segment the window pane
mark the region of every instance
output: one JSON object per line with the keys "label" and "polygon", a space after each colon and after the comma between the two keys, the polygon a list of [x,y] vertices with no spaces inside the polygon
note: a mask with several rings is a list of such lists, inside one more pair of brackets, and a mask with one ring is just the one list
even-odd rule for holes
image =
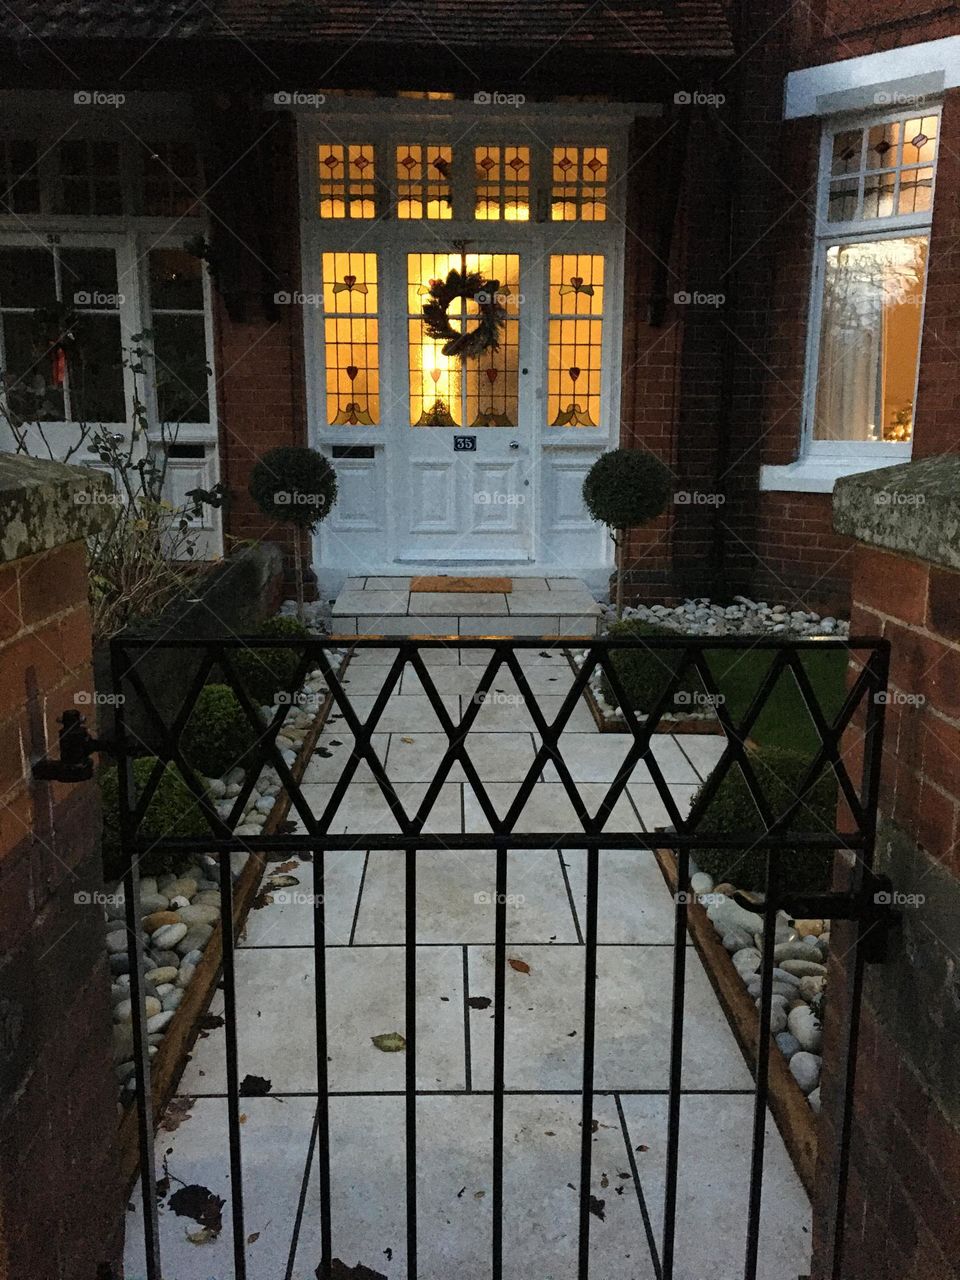
{"label": "window pane", "polygon": [[62,142],[57,150],[59,177],[56,202],[58,212],[80,215],[120,215],[123,206],[120,176],[120,150],[118,142],[106,141],[73,140]]}
{"label": "window pane", "polygon": [[917,372],[928,241],[926,236],[909,237],[831,246],[827,249],[813,435],[817,440],[882,441],[908,440],[912,437],[913,405]]}
{"label": "window pane", "polygon": [[601,371],[604,262],[602,255],[552,255],[550,261],[550,315],[548,339],[548,390],[547,423],[555,427],[595,427],[601,424]]}
{"label": "window pane", "polygon": [[117,275],[116,253],[111,249],[62,249],[60,253],[61,273],[61,295],[65,304],[83,308],[104,309],[116,309],[120,302]]}
{"label": "window pane", "polygon": [[150,303],[154,310],[180,310],[203,311],[204,305],[202,272],[203,264],[198,258],[180,249],[151,250],[149,257]]}
{"label": "window pane", "polygon": [[482,220],[528,221],[530,214],[530,156],[528,147],[510,146],[481,146],[475,148],[476,189],[475,198],[475,218]]}
{"label": "window pane", "polygon": [[380,421],[379,386],[379,349],[377,256],[372,253],[348,252],[330,252],[322,254],[322,268],[327,409],[327,420],[331,425],[372,426]]}
{"label": "window pane", "polygon": [[156,373],[156,387],[159,419],[164,423],[205,422],[209,420],[207,393],[208,383],[204,320],[203,315],[162,314],[153,315],[153,345]]}
{"label": "window pane", "polygon": [[126,419],[120,327],[119,315],[84,313],[76,326],[76,341],[68,356],[69,381],[72,419],[76,421],[120,423]]}
{"label": "window pane", "polygon": [[318,171],[319,215],[324,218],[371,218],[375,216],[374,149],[371,144],[321,144],[318,150]]}
{"label": "window pane", "polygon": [[606,218],[606,186],[608,178],[608,148],[564,146],[553,148],[552,168],[551,219],[563,221],[577,220],[600,221]]}
{"label": "window pane", "polygon": [[34,308],[55,305],[56,299],[55,270],[53,252],[42,248],[0,248],[0,308]]}
{"label": "window pane", "polygon": [[143,148],[143,187],[141,199],[142,212],[146,215],[171,217],[184,216],[201,213],[201,208],[196,196],[201,190],[197,150],[189,143],[174,143],[164,142]]}
{"label": "window pane", "polygon": [[58,350],[52,350],[45,331],[30,313],[21,312],[3,314],[3,374],[4,390],[10,411],[23,421],[64,421],[63,359]]}
{"label": "window pane", "polygon": [[845,129],[833,135],[828,183],[827,218],[832,223],[882,219],[899,215],[924,214],[931,210],[939,120],[937,115],[918,117],[905,117],[856,129]]}
{"label": "window pane", "polygon": [[453,215],[451,199],[451,181],[452,147],[438,145],[401,145],[396,149],[397,217],[404,219],[450,219]]}
{"label": "window pane", "polygon": [[37,147],[33,141],[12,141],[0,142],[0,213],[36,213],[40,211],[39,176],[37,165]]}

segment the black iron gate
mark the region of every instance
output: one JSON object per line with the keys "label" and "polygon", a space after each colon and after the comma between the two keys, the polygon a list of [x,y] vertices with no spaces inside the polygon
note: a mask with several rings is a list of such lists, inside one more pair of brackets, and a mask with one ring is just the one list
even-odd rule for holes
{"label": "black iron gate", "polygon": [[[793,916],[857,921],[857,942],[852,962],[853,1009],[842,1070],[846,1083],[832,1256],[834,1280],[843,1277],[843,1219],[856,1056],[859,995],[869,933],[875,940],[888,907],[872,865],[888,656],[886,642],[879,640],[671,637],[565,640],[584,654],[556,716],[548,724],[517,655],[559,645],[557,638],[362,637],[350,642],[351,654],[375,647],[396,653],[368,716],[361,721],[338,674],[345,640],[246,637],[212,640],[118,638],[112,642],[122,846],[129,861],[126,891],[143,1203],[147,1280],[162,1280],[140,915],[138,859],[150,848],[218,858],[221,899],[232,1232],[236,1280],[247,1275],[234,961],[231,853],[305,854],[313,865],[315,997],[319,1129],[315,1150],[319,1176],[322,1255],[318,1278],[330,1280],[332,1243],[324,856],[332,850],[374,848],[402,852],[405,864],[405,1084],[407,1277],[417,1276],[416,900],[419,851],[494,849],[496,874],[493,1070],[491,1274],[503,1276],[506,916],[508,851],[527,849],[585,850],[587,864],[578,1264],[577,1280],[589,1277],[599,869],[603,850],[672,850],[677,875],[665,1197],[662,1236],[656,1240],[647,1220],[647,1243],[657,1280],[674,1280],[687,923],[691,860],[702,847],[764,850],[768,886],[762,905],[737,897],[764,922],[758,1046],[770,1043],[776,916],[781,909]],[[276,741],[289,707],[280,705],[267,724],[238,676],[235,660],[239,650],[295,650],[299,664],[289,687],[298,689],[310,670],[320,669],[344,727],[354,738],[353,751],[321,814],[313,813]],[[202,688],[213,674],[233,687],[258,741],[230,815],[223,818],[181,752],[180,737]],[[408,813],[373,745],[373,734],[406,667],[414,671],[449,743],[415,812]],[[498,814],[469,755],[471,730],[498,674],[512,675],[540,739],[535,758],[505,814]],[[561,735],[596,669],[601,669],[625,717],[632,742],[598,809],[591,815],[563,758]],[[650,745],[679,687],[698,676],[727,744],[688,814],[681,812]],[[788,807],[773,805],[748,748],[751,732],[781,677],[792,678],[820,742]],[[777,854],[783,848],[846,851],[853,866],[850,890],[800,896],[780,890]],[[167,764],[180,771],[210,829],[202,838],[144,834],[144,816]],[[768,1096],[768,1052],[757,1052],[744,1280],[757,1276]],[[251,837],[234,834],[260,771],[267,764],[276,770],[303,831]],[[366,762],[397,823],[398,834],[333,834],[334,822],[361,761]],[[459,720],[449,715],[423,656],[439,648],[489,651],[468,708]],[[491,829],[486,834],[428,833],[424,827],[453,765],[460,764]],[[734,721],[719,692],[710,657],[725,650],[770,652],[770,663],[744,714]],[[577,816],[576,831],[520,833],[516,825],[542,769],[552,763]],[[645,765],[671,821],[657,834],[609,829],[607,825],[636,765]],[[718,836],[702,823],[722,780],[737,767],[763,824],[762,835]],[[664,667],[661,693],[646,717],[636,717],[612,659],[614,651],[639,647],[660,656]],[[850,655],[852,674],[840,709],[822,707],[804,661],[806,655],[841,650]],[[172,709],[147,677],[150,653],[173,649],[195,666],[185,696]],[[833,772],[845,817],[828,831],[807,817],[806,799],[824,770]],[[150,726],[159,763],[136,795],[131,760],[142,752],[127,725],[133,705]],[[849,730],[858,737],[856,780],[846,766],[843,736]]]}

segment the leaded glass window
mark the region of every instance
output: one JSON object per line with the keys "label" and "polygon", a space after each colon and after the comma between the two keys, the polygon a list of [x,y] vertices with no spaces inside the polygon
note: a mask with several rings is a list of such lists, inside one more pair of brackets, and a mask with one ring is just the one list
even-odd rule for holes
{"label": "leaded glass window", "polygon": [[476,190],[475,199],[475,217],[480,220],[526,221],[530,219],[530,148],[525,146],[500,146],[487,145],[475,147]]}
{"label": "leaded glass window", "polygon": [[356,219],[373,218],[376,213],[375,190],[375,164],[374,147],[370,144],[356,144],[322,143],[318,149],[319,214],[322,218],[339,219]]}
{"label": "leaded glass window", "polygon": [[584,146],[561,146],[552,149],[551,221],[603,221],[606,217],[608,170],[608,152],[606,147]]}
{"label": "leaded glass window", "polygon": [[453,215],[451,179],[452,147],[448,145],[413,145],[398,145],[396,153],[397,217],[401,219],[451,219]]}
{"label": "leaded glass window", "polygon": [[933,114],[906,116],[893,120],[836,132],[832,140],[827,216],[830,223],[881,219],[894,216],[924,213],[931,209],[940,117]]}
{"label": "leaded glass window", "polygon": [[548,390],[547,423],[555,427],[598,427],[601,420],[602,333],[604,308],[604,259],[602,255],[582,254],[563,254],[550,257],[548,344]]}
{"label": "leaded glass window", "polygon": [[[519,283],[520,259],[518,254],[467,254],[464,261],[460,254],[409,253],[408,258],[408,352],[410,399],[410,421],[412,426],[512,427],[518,423],[519,381]],[[444,279],[452,268],[481,273],[486,280],[498,281],[497,298],[509,316],[501,334],[499,349],[465,361],[442,355],[443,341],[430,338],[425,332],[421,313],[432,279]],[[465,302],[447,312],[456,327],[473,326],[478,308],[474,302]]]}
{"label": "leaded glass window", "polygon": [[327,252],[322,255],[322,267],[327,420],[330,425],[372,426],[380,422],[379,377],[379,339],[377,254],[362,252]]}

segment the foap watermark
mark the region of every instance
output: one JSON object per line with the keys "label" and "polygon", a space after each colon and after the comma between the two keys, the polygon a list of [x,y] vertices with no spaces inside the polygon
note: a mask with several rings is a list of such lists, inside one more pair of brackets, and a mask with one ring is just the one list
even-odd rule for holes
{"label": "foap watermark", "polygon": [[324,506],[327,500],[325,495],[312,492],[305,492],[297,490],[276,490],[273,495],[274,502],[278,505],[295,507],[316,506]]}
{"label": "foap watermark", "polygon": [[73,298],[74,305],[80,307],[115,308],[123,305],[126,300],[125,295],[121,293],[111,293],[99,291],[86,291],[82,290],[74,293]]}
{"label": "foap watermark", "polygon": [[674,696],[674,703],[678,706],[683,706],[692,709],[709,709],[724,705],[726,701],[725,695],[721,693],[711,694],[703,691],[693,690],[678,690]]}
{"label": "foap watermark", "polygon": [[274,701],[276,705],[281,705],[294,707],[298,707],[312,705],[315,697],[316,696],[305,690],[299,690],[295,691],[278,691],[275,695]]}
{"label": "foap watermark", "polygon": [[499,91],[477,91],[474,95],[473,100],[476,105],[506,106],[517,107],[523,106],[526,101],[525,95],[517,93],[507,93]]}
{"label": "foap watermark", "polygon": [[123,905],[125,900],[123,894],[117,892],[111,893],[101,890],[81,890],[74,893],[73,898],[74,903],[78,905],[93,905],[103,907],[118,907]]}
{"label": "foap watermark", "polygon": [[482,705],[523,706],[526,702],[521,694],[513,694],[495,690],[484,692],[478,691],[473,694],[471,699],[475,704]]}
{"label": "foap watermark", "polygon": [[702,893],[698,894],[692,891],[679,891],[673,895],[675,905],[686,906],[698,905],[704,908],[722,905],[726,900],[724,895],[711,892]]}
{"label": "foap watermark", "polygon": [[73,103],[78,106],[103,106],[117,108],[123,106],[126,100],[126,95],[122,93],[108,92],[97,90],[78,90],[73,93]]}
{"label": "foap watermark", "polygon": [[525,494],[508,492],[483,490],[474,492],[473,501],[475,505],[506,506],[520,506],[525,504],[526,498]]}
{"label": "foap watermark", "polygon": [[673,500],[676,505],[707,506],[721,506],[725,504],[726,498],[724,494],[714,492],[681,490],[674,493]]}
{"label": "foap watermark", "polygon": [[126,700],[124,693],[109,693],[90,690],[80,690],[74,694],[73,699],[75,706],[123,706]]}
{"label": "foap watermark", "polygon": [[292,90],[290,91],[276,91],[273,96],[273,101],[276,106],[297,107],[308,107],[316,110],[326,104],[326,95],[319,93],[308,93]]}
{"label": "foap watermark", "polygon": [[924,905],[926,898],[924,894],[916,893],[905,893],[897,891],[879,891],[873,895],[876,905],[900,908],[905,907],[917,908]]}
{"label": "foap watermark", "polygon": [[876,505],[885,506],[921,506],[925,504],[926,497],[924,493],[895,490],[883,490],[874,495],[874,501]]}
{"label": "foap watermark", "polygon": [[281,905],[319,906],[324,904],[325,900],[324,895],[319,895],[300,890],[286,888],[269,891],[274,904]]}
{"label": "foap watermark", "polygon": [[273,296],[274,304],[280,306],[292,305],[318,308],[322,306],[322,295],[318,293],[308,293],[297,291],[278,291]]}
{"label": "foap watermark", "polygon": [[511,304],[519,307],[525,304],[525,295],[521,293],[513,293],[509,291],[499,290],[493,293],[483,290],[476,292],[474,300],[481,305],[494,304],[504,308]]}
{"label": "foap watermark", "polygon": [[881,90],[873,95],[874,106],[883,107],[887,106],[910,108],[921,106],[926,102],[927,96],[923,94],[889,90]]}
{"label": "foap watermark", "polygon": [[91,490],[80,490],[73,495],[73,501],[75,505],[110,506],[120,505],[123,499],[119,494],[99,489]]}
{"label": "foap watermark", "polygon": [[920,707],[926,704],[927,698],[923,693],[910,693],[897,689],[891,689],[884,691],[877,692],[873,697],[874,702],[879,705],[900,706]]}
{"label": "foap watermark", "polygon": [[675,293],[673,299],[675,306],[688,306],[722,308],[726,302],[726,295],[722,293],[715,293],[700,291],[687,291],[683,290]]}
{"label": "foap watermark", "polygon": [[683,106],[693,105],[698,106],[704,106],[716,108],[724,105],[727,99],[725,94],[700,90],[680,90],[675,93],[673,100],[676,105]]}
{"label": "foap watermark", "polygon": [[525,894],[497,894],[484,891],[473,894],[473,901],[475,905],[484,906],[494,904],[502,904],[514,907],[522,907],[526,902]]}

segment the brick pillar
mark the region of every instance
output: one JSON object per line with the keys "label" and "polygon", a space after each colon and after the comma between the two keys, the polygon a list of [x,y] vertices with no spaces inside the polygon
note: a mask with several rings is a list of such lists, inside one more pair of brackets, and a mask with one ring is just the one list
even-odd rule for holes
{"label": "brick pillar", "polygon": [[[939,1280],[957,1276],[960,1254],[960,1006],[957,971],[960,948],[960,492],[960,456],[930,459],[840,481],[834,494],[836,530],[857,539],[853,565],[853,632],[884,635],[891,641],[891,668],[879,814],[877,866],[891,877],[903,923],[892,937],[887,962],[867,967],[853,1121],[843,1280]],[[821,1198],[815,1212],[815,1279],[828,1280],[828,1241],[836,1207],[831,1198],[841,1097],[838,1067],[849,975],[847,946],[852,929],[835,924],[826,1017],[819,1179]]]}
{"label": "brick pillar", "polygon": [[0,1280],[101,1280],[119,1253],[123,1205],[115,1155],[116,1087],[112,1065],[108,964],[104,949],[103,908],[94,898],[102,888],[96,784],[33,783],[30,764],[47,751],[56,754],[57,718],[63,709],[89,704],[92,686],[85,536],[107,508],[92,495],[109,493],[109,481],[88,470],[0,454]]}

